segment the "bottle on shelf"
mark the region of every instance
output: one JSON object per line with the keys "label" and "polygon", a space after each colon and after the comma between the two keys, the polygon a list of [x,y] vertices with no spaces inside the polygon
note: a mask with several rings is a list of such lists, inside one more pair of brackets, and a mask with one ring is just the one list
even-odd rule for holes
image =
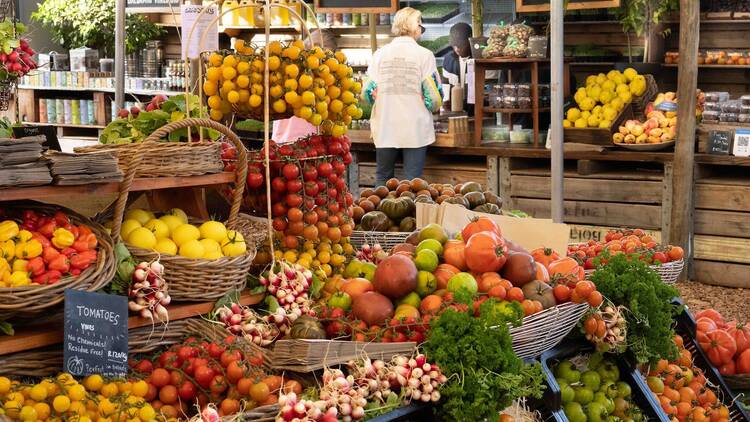
{"label": "bottle on shelf", "polygon": [[[239,10],[234,9],[240,4],[235,0],[227,0],[223,2],[221,7],[222,17],[221,21],[223,26],[228,27],[235,26],[239,26]],[[225,14],[228,10],[229,12]]]}
{"label": "bottle on shelf", "polygon": [[241,0],[239,4],[242,6],[249,6],[238,10],[238,24],[241,26],[248,26],[252,27],[255,26],[255,20],[254,16],[255,14],[254,7],[250,7],[254,4],[252,0]]}

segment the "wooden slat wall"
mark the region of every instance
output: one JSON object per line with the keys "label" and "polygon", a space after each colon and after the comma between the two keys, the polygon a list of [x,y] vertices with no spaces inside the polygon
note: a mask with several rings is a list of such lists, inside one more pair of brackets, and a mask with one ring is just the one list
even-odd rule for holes
{"label": "wooden slat wall", "polygon": [[[443,164],[427,164],[424,169],[423,178],[430,183],[447,183],[454,184],[472,181],[478,182],[484,187],[488,186],[486,165],[481,165]],[[375,184],[375,162],[360,162],[359,167],[359,183],[360,187],[373,187]],[[403,168],[402,164],[397,164],[395,173],[395,177],[400,179],[404,178]]]}

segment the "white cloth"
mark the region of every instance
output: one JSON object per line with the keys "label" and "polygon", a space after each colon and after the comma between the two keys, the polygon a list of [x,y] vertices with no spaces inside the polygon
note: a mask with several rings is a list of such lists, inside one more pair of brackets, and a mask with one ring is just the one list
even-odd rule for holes
{"label": "white cloth", "polygon": [[[461,67],[460,68],[464,75],[455,75],[443,69],[443,76],[447,78],[450,84],[453,86],[459,85],[462,79],[466,87],[466,99],[468,104],[475,104],[475,82],[474,59],[468,58],[460,58],[459,61]],[[498,71],[492,70],[486,72],[485,79],[486,80],[496,79],[499,75]]]}
{"label": "white cloth", "polygon": [[426,108],[422,93],[422,81],[434,74],[437,75],[437,68],[435,58],[431,51],[421,46],[411,37],[397,37],[389,44],[375,52],[368,70],[368,77],[377,84],[377,93],[371,116],[370,124],[372,137],[377,148],[418,148],[432,144],[435,140],[433,118],[431,112]]}

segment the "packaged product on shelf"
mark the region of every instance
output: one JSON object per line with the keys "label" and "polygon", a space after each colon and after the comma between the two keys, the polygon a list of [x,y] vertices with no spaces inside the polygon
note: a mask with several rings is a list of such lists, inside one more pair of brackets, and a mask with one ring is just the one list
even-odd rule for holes
{"label": "packaged product on shelf", "polygon": [[710,111],[721,112],[721,103],[717,102],[706,102],[704,106],[704,111]]}
{"label": "packaged product on shelf", "polygon": [[[730,96],[728,92],[722,91],[711,91],[705,93],[705,100],[708,104],[708,102],[721,102],[729,100]],[[750,101],[750,98],[747,100]]]}
{"label": "packaged product on shelf", "polygon": [[746,106],[750,106],[750,95],[742,95],[740,98],[742,105]]}
{"label": "packaged product on shelf", "polygon": [[56,106],[56,113],[57,117],[56,122],[59,124],[64,124],[65,122],[65,113],[64,100],[62,99],[57,99],[55,100]]}
{"label": "packaged product on shelf", "polygon": [[39,119],[40,123],[47,123],[48,121],[47,109],[46,105],[47,103],[45,99],[40,99],[38,100],[39,104]]}
{"label": "packaged product on shelf", "polygon": [[711,110],[707,110],[703,112],[702,116],[703,122],[708,123],[717,123],[719,122],[719,118],[720,112],[718,111]]}
{"label": "packaged product on shelf", "polygon": [[513,96],[506,96],[504,97],[503,98],[503,107],[505,108],[514,109],[519,107],[518,104],[518,98]]}
{"label": "packaged product on shelf", "polygon": [[503,91],[503,96],[517,96],[518,94],[517,85],[515,84],[509,83],[507,83],[502,86]]}
{"label": "packaged product on shelf", "polygon": [[532,107],[532,100],[530,97],[526,96],[520,96],[517,98],[517,102],[518,108],[523,109],[531,109]]}
{"label": "packaged product on shelf", "polygon": [[750,123],[750,113],[746,114],[740,114],[738,115],[738,119],[739,123]]}
{"label": "packaged product on shelf", "polygon": [[723,123],[731,123],[738,122],[739,120],[739,114],[735,113],[727,112],[721,112],[719,116],[719,121]]}
{"label": "packaged product on shelf", "polygon": [[64,111],[64,119],[63,123],[68,124],[72,123],[72,103],[70,99],[65,99],[64,101],[63,99]]}
{"label": "packaged product on shelf", "polygon": [[728,113],[739,114],[740,112],[740,108],[741,104],[739,100],[729,100],[731,101],[726,101],[721,104],[721,111],[724,113]]}
{"label": "packaged product on shelf", "polygon": [[494,85],[489,94],[489,102],[491,106],[499,108],[503,107],[503,89],[501,85]]}
{"label": "packaged product on shelf", "polygon": [[522,97],[530,97],[531,95],[531,88],[530,84],[524,83],[522,84],[517,84],[517,96]]}
{"label": "packaged product on shelf", "polygon": [[74,100],[71,100],[71,123],[74,124],[81,124],[80,113],[80,100],[76,99],[72,99]]}

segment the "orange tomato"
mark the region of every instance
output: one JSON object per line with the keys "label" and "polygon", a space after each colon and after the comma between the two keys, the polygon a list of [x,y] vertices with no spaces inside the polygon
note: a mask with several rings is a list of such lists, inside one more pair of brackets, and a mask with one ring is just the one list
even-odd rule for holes
{"label": "orange tomato", "polygon": [[220,411],[225,415],[232,415],[238,412],[240,407],[240,404],[238,400],[228,398],[221,401],[220,406]]}
{"label": "orange tomato", "polygon": [[600,306],[603,302],[603,298],[602,294],[598,291],[594,290],[589,295],[587,300],[590,306],[596,308]]}
{"label": "orange tomato", "polygon": [[172,385],[166,385],[160,389],[159,394],[159,398],[162,403],[167,404],[173,404],[177,402],[177,397],[178,393],[176,387]]}
{"label": "orange tomato", "polygon": [[268,385],[263,382],[259,382],[252,385],[249,389],[249,394],[253,401],[257,403],[263,402],[267,399],[270,394],[270,389]]}
{"label": "orange tomato", "polygon": [[423,298],[420,304],[419,309],[422,314],[428,314],[433,313],[439,310],[443,302],[442,298],[436,295],[428,295]]}
{"label": "orange tomato", "polygon": [[525,298],[523,292],[520,288],[516,287],[513,287],[507,291],[506,299],[512,301],[523,302]]}
{"label": "orange tomato", "polygon": [[303,390],[300,382],[295,380],[287,380],[284,384],[284,392],[287,394],[291,392],[293,392],[298,395],[302,393]]}
{"label": "orange tomato", "polygon": [[276,392],[280,389],[282,381],[282,377],[275,375],[271,375],[262,380],[262,382],[268,386],[271,393],[275,393]]}

